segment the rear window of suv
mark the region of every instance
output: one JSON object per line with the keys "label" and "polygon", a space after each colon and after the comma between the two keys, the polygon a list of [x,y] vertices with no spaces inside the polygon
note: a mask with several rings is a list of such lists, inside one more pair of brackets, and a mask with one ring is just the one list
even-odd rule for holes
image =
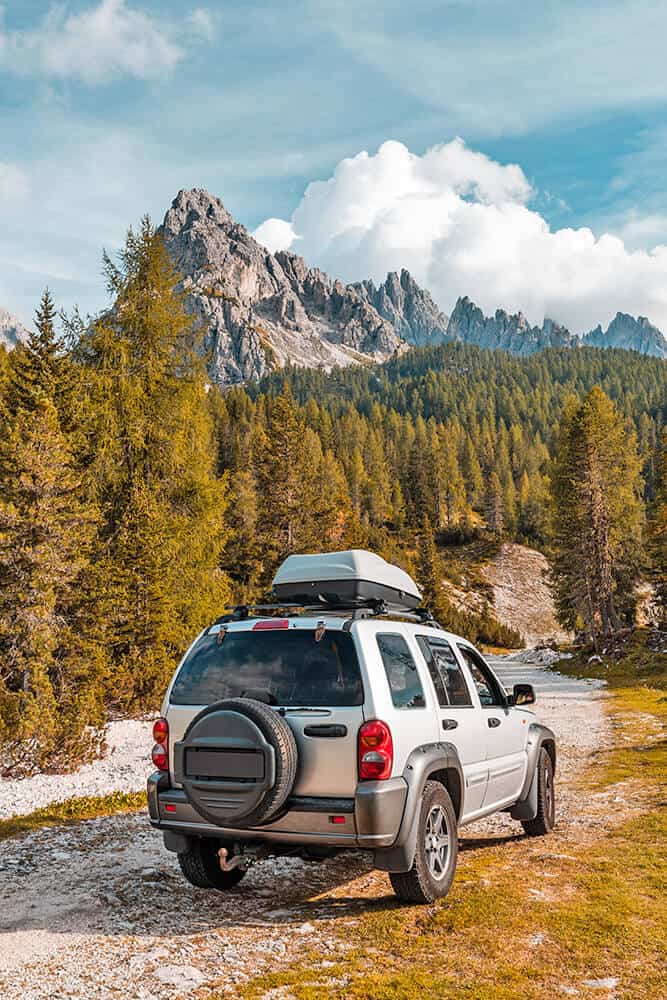
{"label": "rear window of suv", "polygon": [[175,680],[170,697],[171,703],[185,705],[207,705],[222,699],[234,697],[251,697],[275,706],[312,707],[340,707],[357,706],[363,704],[363,691],[357,656],[352,637],[348,633],[336,630],[327,632],[317,642],[314,630],[291,629],[287,630],[249,631],[228,631],[220,643],[218,633],[203,635],[187,656]]}

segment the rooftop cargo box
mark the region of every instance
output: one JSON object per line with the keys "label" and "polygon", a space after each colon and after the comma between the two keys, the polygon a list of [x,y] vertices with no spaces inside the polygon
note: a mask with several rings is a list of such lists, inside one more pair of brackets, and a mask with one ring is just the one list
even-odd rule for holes
{"label": "rooftop cargo box", "polygon": [[373,601],[384,601],[389,609],[413,609],[421,605],[421,596],[415,583],[407,573],[373,553],[363,550],[350,550],[341,552],[290,556],[282,563],[273,580],[273,590],[279,600],[307,604],[323,603],[348,607]]}

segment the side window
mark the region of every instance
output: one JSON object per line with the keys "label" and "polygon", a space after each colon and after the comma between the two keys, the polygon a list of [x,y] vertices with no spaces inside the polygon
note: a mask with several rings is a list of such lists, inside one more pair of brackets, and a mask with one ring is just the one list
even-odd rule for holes
{"label": "side window", "polygon": [[377,641],[391,692],[393,705],[398,708],[414,708],[425,707],[425,700],[423,690],[416,666],[405,639],[400,634],[377,634]]}
{"label": "side window", "polygon": [[463,673],[451,647],[445,640],[434,640],[420,635],[417,640],[429,668],[440,706],[472,706],[472,701]]}
{"label": "side window", "polygon": [[483,707],[500,706],[505,704],[502,694],[495,680],[482,660],[468,648],[459,644],[458,648],[471,673],[479,695],[480,701]]}

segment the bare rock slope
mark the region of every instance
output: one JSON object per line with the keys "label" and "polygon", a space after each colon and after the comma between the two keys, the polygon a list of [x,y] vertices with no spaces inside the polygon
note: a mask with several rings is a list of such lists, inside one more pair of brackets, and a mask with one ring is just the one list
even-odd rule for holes
{"label": "bare rock slope", "polygon": [[519,631],[528,647],[547,642],[565,642],[572,637],[562,630],[556,619],[553,598],[546,579],[548,564],[542,553],[522,545],[505,543],[496,557],[483,567],[483,575],[493,589],[495,615],[499,621]]}
{"label": "bare rock slope", "polygon": [[308,268],[303,259],[289,252],[269,253],[228,213],[221,201],[202,189],[179,192],[167,213],[161,230],[171,257],[184,276],[183,289],[187,294],[188,306],[205,331],[205,349],[212,351],[212,377],[225,386],[265,375],[288,362],[301,366],[326,367],[388,358],[404,344],[394,328],[356,289],[333,279],[318,269]]}

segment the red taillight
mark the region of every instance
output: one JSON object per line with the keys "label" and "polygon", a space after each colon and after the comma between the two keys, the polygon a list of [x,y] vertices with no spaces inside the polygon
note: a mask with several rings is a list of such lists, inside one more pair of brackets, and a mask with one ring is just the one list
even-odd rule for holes
{"label": "red taillight", "polygon": [[266,620],[260,620],[254,623],[253,627],[253,631],[258,630],[262,630],[285,629],[289,628],[289,619],[268,619]]}
{"label": "red taillight", "polygon": [[358,735],[358,771],[360,780],[383,780],[390,777],[393,766],[393,742],[389,727],[383,722],[379,720],[372,720],[361,726]]}
{"label": "red taillight", "polygon": [[167,720],[163,718],[159,718],[154,722],[153,729],[153,738],[155,742],[151,754],[153,763],[158,770],[165,772],[169,770],[168,745],[169,730]]}
{"label": "red taillight", "polygon": [[168,755],[166,748],[159,744],[154,744],[151,755],[153,763],[158,770],[166,772],[169,768]]}
{"label": "red taillight", "polygon": [[167,720],[163,718],[158,718],[153,725],[152,735],[155,742],[163,745],[167,743],[169,732]]}

